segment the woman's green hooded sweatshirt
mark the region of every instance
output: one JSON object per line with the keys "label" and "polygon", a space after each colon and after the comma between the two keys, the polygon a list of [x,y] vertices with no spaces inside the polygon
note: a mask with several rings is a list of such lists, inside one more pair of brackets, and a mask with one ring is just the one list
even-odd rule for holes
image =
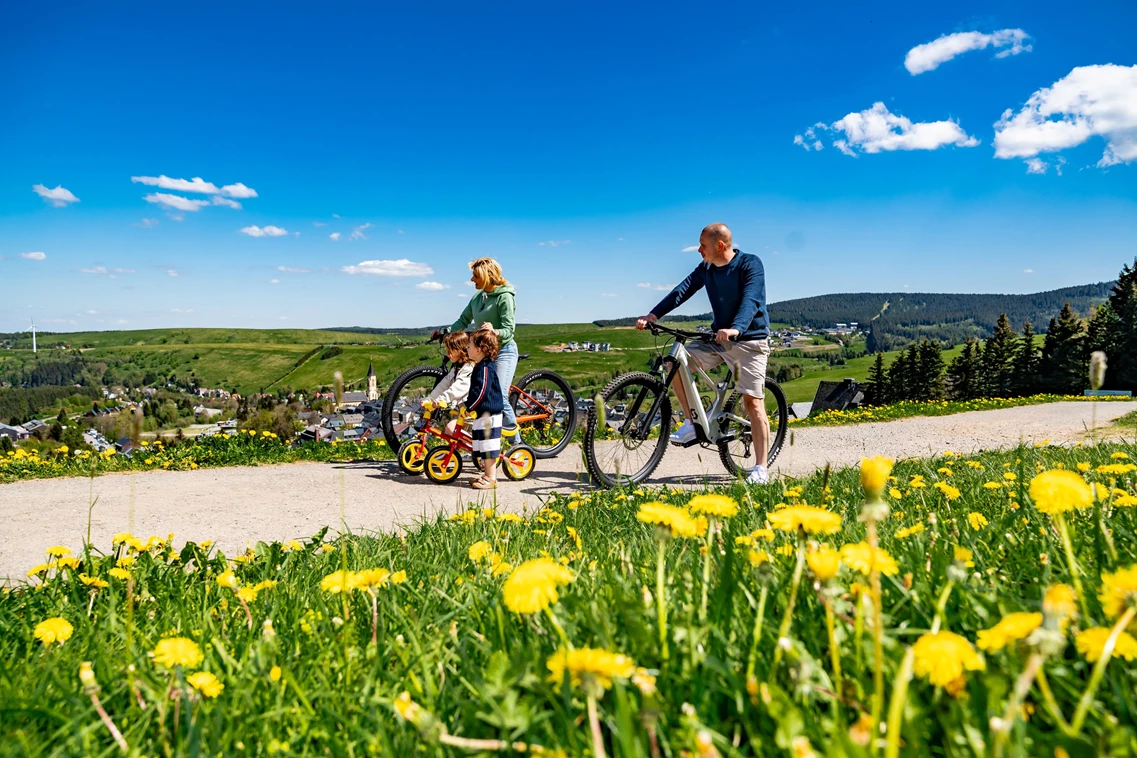
{"label": "woman's green hooded sweatshirt", "polygon": [[500,344],[503,347],[513,342],[515,327],[515,290],[510,284],[502,284],[489,293],[480,290],[473,296],[459,318],[445,332],[479,328],[483,322],[488,322],[497,330]]}

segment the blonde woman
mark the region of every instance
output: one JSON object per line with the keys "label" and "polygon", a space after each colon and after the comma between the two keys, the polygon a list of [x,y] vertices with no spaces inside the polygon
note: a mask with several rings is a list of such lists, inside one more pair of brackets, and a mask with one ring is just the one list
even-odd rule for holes
{"label": "blonde woman", "polygon": [[477,291],[460,316],[452,325],[437,332],[443,334],[461,330],[472,330],[485,325],[491,326],[497,333],[500,348],[496,362],[498,380],[506,399],[504,405],[503,434],[508,435],[516,433],[517,425],[514,411],[508,400],[509,389],[515,375],[518,359],[518,349],[514,339],[515,325],[515,290],[504,277],[500,264],[492,258],[484,257],[474,260],[469,264],[472,274],[471,279]]}

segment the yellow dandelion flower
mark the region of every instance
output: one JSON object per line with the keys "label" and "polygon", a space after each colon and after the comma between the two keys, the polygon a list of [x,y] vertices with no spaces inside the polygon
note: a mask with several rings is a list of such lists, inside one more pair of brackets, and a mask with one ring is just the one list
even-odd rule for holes
{"label": "yellow dandelion flower", "polygon": [[282,545],[282,552],[303,551],[303,545],[300,541],[293,539],[294,540],[289,540]]}
{"label": "yellow dandelion flower", "polygon": [[427,711],[411,699],[409,692],[404,691],[397,696],[393,704],[396,711],[400,717],[412,724],[417,724],[423,719],[429,715]]}
{"label": "yellow dandelion flower", "polygon": [[808,564],[815,577],[822,582],[831,579],[838,574],[840,566],[840,555],[838,551],[827,545],[821,545],[817,550],[807,553],[806,558]]}
{"label": "yellow dandelion flower", "polygon": [[697,525],[688,512],[679,507],[657,502],[648,502],[641,505],[636,518],[642,522],[670,528],[671,537],[697,537]]}
{"label": "yellow dandelion flower", "polygon": [[193,640],[182,637],[173,637],[160,640],[152,652],[153,659],[157,663],[168,668],[179,666],[190,668],[196,667],[204,659],[201,650]]}
{"label": "yellow dandelion flower", "polygon": [[1007,481],[1014,481],[1017,479],[1017,475],[1012,472],[1005,472],[1002,477]]}
{"label": "yellow dandelion flower", "polygon": [[635,672],[631,678],[633,683],[640,691],[644,695],[652,695],[656,693],[656,677],[644,668],[637,668]]}
{"label": "yellow dandelion flower", "polygon": [[341,570],[339,570],[327,575],[322,579],[320,585],[322,590],[331,594],[339,594],[354,589],[353,576],[353,572]]}
{"label": "yellow dandelion flower", "polygon": [[794,554],[795,548],[792,544],[786,543],[787,544],[780,545],[775,551],[778,555],[783,556],[790,556]]}
{"label": "yellow dandelion flower", "polygon": [[254,587],[241,587],[236,590],[236,596],[247,603],[250,603],[255,601],[259,593]]}
{"label": "yellow dandelion flower", "polygon": [[500,521],[510,523],[519,523],[524,520],[517,514],[513,513],[504,513],[499,515],[495,518]]}
{"label": "yellow dandelion flower", "polygon": [[1078,462],[1077,465],[1077,470],[1082,473],[1085,473],[1089,471],[1092,465],[1088,462]]}
{"label": "yellow dandelion flower", "polygon": [[986,666],[984,660],[974,649],[969,641],[957,634],[946,631],[922,635],[913,646],[914,660],[914,673],[929,680],[935,686],[944,687],[962,678],[965,672],[983,670]]}
{"label": "yellow dandelion flower", "polygon": [[1067,470],[1048,470],[1031,479],[1028,492],[1037,509],[1042,512],[1051,514],[1064,512],[1074,509],[1083,509],[1093,505],[1093,494],[1091,488],[1079,475]]}
{"label": "yellow dandelion flower", "polygon": [[1108,475],[1118,476],[1126,474],[1131,472],[1137,470],[1137,465],[1129,463],[1125,464],[1107,464],[1099,466],[1095,469],[1095,472]]}
{"label": "yellow dandelion flower", "polygon": [[278,682],[281,678],[282,674],[282,670],[279,665],[275,665],[270,669],[269,676],[272,682]]}
{"label": "yellow dandelion flower", "polygon": [[1002,489],[1004,485],[1000,482],[994,481],[984,482],[983,486],[985,489],[992,490]]}
{"label": "yellow dandelion flower", "polygon": [[494,577],[498,577],[504,574],[509,574],[513,569],[513,565],[506,561],[500,561],[492,567],[491,574]]}
{"label": "yellow dandelion flower", "polygon": [[860,469],[861,486],[869,498],[879,498],[887,483],[894,463],[892,459],[882,456],[876,456],[862,459]]}
{"label": "yellow dandelion flower", "polygon": [[948,501],[953,501],[961,497],[961,493],[959,489],[943,482],[936,482],[933,486],[943,494]]}
{"label": "yellow dandelion flower", "polygon": [[468,556],[471,561],[477,562],[485,558],[490,554],[492,547],[487,541],[479,541],[470,545],[468,552]]}
{"label": "yellow dandelion flower", "polygon": [[[1075,639],[1076,649],[1091,663],[1097,662],[1103,654],[1105,644],[1112,632],[1109,627],[1095,627],[1080,632]],[[1122,631],[1115,644],[1112,655],[1116,657],[1122,657],[1129,661],[1137,660],[1137,640],[1127,632]]]}
{"label": "yellow dandelion flower", "polygon": [[407,573],[404,569],[391,574],[390,579],[391,583],[397,585],[407,582]]}
{"label": "yellow dandelion flower", "polygon": [[125,544],[135,537],[129,532],[120,532],[113,535],[112,540],[112,547],[116,547],[121,544]]}
{"label": "yellow dandelion flower", "polygon": [[613,679],[631,679],[636,673],[635,663],[628,656],[599,649],[579,648],[571,650],[561,650],[549,657],[546,665],[550,672],[549,680],[558,685],[562,684],[567,670],[573,686],[580,686],[582,682],[588,680],[606,690],[611,687]]}
{"label": "yellow dandelion flower", "polygon": [[67,556],[56,559],[55,564],[56,568],[61,569],[69,569],[73,570],[78,568],[81,562],[76,558]]}
{"label": "yellow dandelion flower", "polygon": [[1112,503],[1114,506],[1125,507],[1132,507],[1137,505],[1137,497],[1131,494],[1122,492],[1122,493],[1114,496]]}
{"label": "yellow dandelion flower", "polygon": [[730,518],[738,513],[738,503],[727,496],[711,494],[694,496],[688,503],[688,507],[691,513],[722,518]]}
{"label": "yellow dandelion flower", "polygon": [[89,576],[81,572],[78,577],[82,584],[93,587],[97,589],[105,588],[109,586],[109,583],[101,578]]}
{"label": "yellow dandelion flower", "polygon": [[911,478],[907,486],[911,489],[918,489],[926,487],[923,475],[916,475]]}
{"label": "yellow dandelion flower", "polygon": [[1077,598],[1075,590],[1068,585],[1058,584],[1048,588],[1045,593],[1043,603],[1043,612],[1047,614],[1062,617],[1071,617],[1077,614]]}
{"label": "yellow dandelion flower", "polygon": [[791,506],[769,515],[769,522],[774,528],[782,531],[795,532],[800,528],[808,534],[833,534],[841,529],[841,515],[818,507],[804,505],[802,506]]}
{"label": "yellow dandelion flower", "polygon": [[235,590],[238,588],[239,584],[234,572],[227,570],[217,576],[216,580],[219,586],[226,588]]}
{"label": "yellow dandelion flower", "polygon": [[1099,598],[1104,612],[1111,618],[1116,618],[1122,615],[1126,608],[1137,603],[1137,564],[1111,573],[1102,574],[1102,588]]}
{"label": "yellow dandelion flower", "polygon": [[775,538],[775,534],[773,530],[768,528],[761,528],[754,530],[751,534],[752,539],[763,539],[768,542],[772,542]]}
{"label": "yellow dandelion flower", "polygon": [[46,549],[46,554],[49,556],[58,558],[69,555],[73,552],[70,548],[63,546],[53,546]]}
{"label": "yellow dandelion flower", "polygon": [[977,512],[972,512],[967,516],[972,529],[977,531],[987,526],[989,523],[985,516]]}
{"label": "yellow dandelion flower", "polygon": [[46,645],[57,643],[61,645],[73,635],[73,626],[65,619],[61,617],[53,617],[38,623],[33,631],[34,637]]}
{"label": "yellow dandelion flower", "polygon": [[1125,452],[1118,451],[1111,453],[1110,458],[1114,460],[1125,460],[1129,458],[1129,456]]}
{"label": "yellow dandelion flower", "polygon": [[34,567],[27,572],[26,576],[30,577],[48,572],[53,566],[53,564],[44,563],[46,564],[40,564]]}
{"label": "yellow dandelion flower", "polygon": [[958,545],[953,547],[953,560],[969,568],[974,566],[973,558],[973,554],[971,550]]}
{"label": "yellow dandelion flower", "polygon": [[897,488],[894,487],[889,489],[889,495],[894,499],[900,499],[903,497],[903,493]]}
{"label": "yellow dandelion flower", "polygon": [[79,677],[80,681],[84,688],[88,688],[97,687],[97,680],[93,671],[92,662],[86,661],[80,664]]}
{"label": "yellow dandelion flower", "polygon": [[225,687],[212,673],[206,672],[196,672],[186,677],[187,683],[205,697],[210,698],[214,698],[218,696]]}
{"label": "yellow dandelion flower", "polygon": [[881,573],[887,575],[894,575],[899,572],[899,568],[892,556],[882,549],[878,548],[874,551],[867,541],[843,546],[840,550],[841,561],[846,565],[863,574],[870,574],[874,567]]}
{"label": "yellow dandelion flower", "polygon": [[559,586],[572,582],[574,578],[571,571],[551,558],[539,558],[524,562],[514,570],[504,584],[502,589],[504,602],[511,611],[518,613],[537,613],[557,602],[559,597],[557,590]]}
{"label": "yellow dandelion flower", "polygon": [[978,632],[977,645],[980,649],[988,652],[1000,650],[1012,642],[1024,639],[1042,624],[1043,618],[1042,613],[1012,613],[1005,616],[992,628]]}
{"label": "yellow dandelion flower", "polygon": [[385,585],[390,581],[391,573],[387,568],[370,568],[353,573],[350,582],[353,589],[368,589],[380,587]]}
{"label": "yellow dandelion flower", "polygon": [[925,527],[923,523],[918,523],[909,527],[901,528],[895,533],[895,537],[899,539],[904,539],[913,535],[921,533],[925,531]]}
{"label": "yellow dandelion flower", "polygon": [[114,578],[124,581],[129,578],[130,574],[126,569],[115,567],[108,570],[108,575]]}

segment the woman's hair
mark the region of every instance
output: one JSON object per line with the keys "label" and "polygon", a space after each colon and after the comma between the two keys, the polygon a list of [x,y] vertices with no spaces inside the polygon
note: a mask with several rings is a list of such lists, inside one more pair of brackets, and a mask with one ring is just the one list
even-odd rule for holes
{"label": "woman's hair", "polygon": [[499,340],[495,331],[491,328],[481,327],[470,334],[470,342],[478,348],[485,356],[491,360],[495,360],[499,352]]}
{"label": "woman's hair", "polygon": [[500,264],[492,258],[487,257],[483,257],[470,262],[469,267],[472,271],[480,275],[491,289],[508,283],[503,274]]}
{"label": "woman's hair", "polygon": [[444,347],[448,353],[453,352],[460,353],[462,356],[460,363],[469,363],[468,347],[470,340],[469,336],[465,331],[450,332],[444,336],[442,341]]}

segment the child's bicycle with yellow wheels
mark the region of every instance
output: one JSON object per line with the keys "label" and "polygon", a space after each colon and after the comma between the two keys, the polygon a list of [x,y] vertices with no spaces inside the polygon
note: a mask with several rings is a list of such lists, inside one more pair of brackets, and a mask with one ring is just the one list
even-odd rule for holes
{"label": "child's bicycle with yellow wheels", "polygon": [[[416,435],[402,443],[398,450],[397,456],[399,468],[408,475],[426,474],[428,478],[437,483],[451,483],[462,473],[464,454],[473,453],[472,438],[467,429],[469,423],[477,418],[476,414],[469,414],[464,407],[449,410],[445,404],[428,403],[423,405],[421,425],[416,429]],[[536,457],[532,448],[523,443],[518,443],[503,452],[498,464],[507,478],[517,481],[527,478],[534,470]],[[456,418],[456,426],[453,434],[446,433],[446,423],[436,423],[434,415],[442,415],[446,418]]]}

